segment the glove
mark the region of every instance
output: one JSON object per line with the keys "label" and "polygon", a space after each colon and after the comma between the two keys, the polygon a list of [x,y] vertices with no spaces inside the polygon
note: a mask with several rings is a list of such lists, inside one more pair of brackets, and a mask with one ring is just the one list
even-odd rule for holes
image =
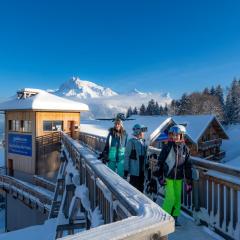
{"label": "glove", "polygon": [[126,180],[128,176],[129,172],[128,171],[124,171],[124,177],[122,177]]}
{"label": "glove", "polygon": [[164,178],[159,178],[159,183],[161,187],[164,187],[166,184],[166,182]]}
{"label": "glove", "polygon": [[99,154],[98,159],[101,160],[105,165],[108,161],[109,163],[108,154],[107,156],[106,152],[103,152]]}
{"label": "glove", "polygon": [[192,183],[186,183],[185,186],[185,190],[187,194],[190,194],[192,190]]}

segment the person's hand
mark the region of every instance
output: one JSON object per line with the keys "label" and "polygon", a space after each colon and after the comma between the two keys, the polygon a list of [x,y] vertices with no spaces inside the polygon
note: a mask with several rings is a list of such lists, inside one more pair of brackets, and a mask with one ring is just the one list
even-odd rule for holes
{"label": "person's hand", "polygon": [[124,173],[124,177],[122,177],[126,180],[127,180],[129,172],[125,170]]}
{"label": "person's hand", "polygon": [[159,183],[161,187],[164,187],[166,184],[166,182],[164,178],[159,178]]}
{"label": "person's hand", "polygon": [[185,185],[185,190],[187,194],[190,194],[192,190],[192,183],[188,181]]}

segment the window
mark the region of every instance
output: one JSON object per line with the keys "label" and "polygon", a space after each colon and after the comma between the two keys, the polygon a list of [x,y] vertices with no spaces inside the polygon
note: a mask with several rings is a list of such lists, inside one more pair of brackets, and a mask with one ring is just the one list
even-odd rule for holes
{"label": "window", "polygon": [[11,131],[12,131],[13,126],[12,125],[12,120],[9,120],[8,123],[8,130]]}
{"label": "window", "polygon": [[22,125],[23,132],[32,132],[32,121],[30,121],[24,120],[23,123],[23,127]]}
{"label": "window", "polygon": [[43,121],[43,131],[61,131],[63,128],[63,121]]}

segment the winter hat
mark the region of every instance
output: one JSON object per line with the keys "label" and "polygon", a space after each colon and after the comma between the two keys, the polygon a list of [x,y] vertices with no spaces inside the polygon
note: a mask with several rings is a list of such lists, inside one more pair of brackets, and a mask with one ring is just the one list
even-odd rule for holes
{"label": "winter hat", "polygon": [[146,132],[147,131],[147,127],[143,126],[145,125],[138,124],[136,124],[134,125],[132,131],[133,129],[133,135],[136,136],[140,134],[142,132]]}

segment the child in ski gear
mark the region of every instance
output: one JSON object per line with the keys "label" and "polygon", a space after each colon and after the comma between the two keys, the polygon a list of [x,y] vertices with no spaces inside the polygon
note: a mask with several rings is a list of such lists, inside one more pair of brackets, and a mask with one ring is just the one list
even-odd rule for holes
{"label": "child in ski gear", "polygon": [[100,154],[99,159],[102,159],[103,163],[106,163],[109,168],[116,172],[122,177],[123,177],[124,173],[124,167],[125,151],[127,140],[127,134],[123,127],[123,123],[121,119],[120,118],[116,118],[114,123],[114,127],[109,129],[109,134],[108,134],[105,147],[102,153]]}
{"label": "child in ski gear", "polygon": [[163,209],[174,217],[176,226],[179,226],[177,219],[180,214],[181,204],[181,198],[183,178],[185,181],[186,191],[190,192],[192,184],[192,175],[191,162],[189,158],[190,153],[184,141],[184,137],[186,130],[184,126],[180,125],[175,125],[169,129],[168,136],[169,134],[169,139],[168,143],[164,145],[161,152],[159,156],[159,169],[158,174],[160,184],[164,186],[165,184],[165,198],[163,204]]}
{"label": "child in ski gear", "polygon": [[135,124],[133,128],[133,136],[127,143],[125,155],[124,168],[124,176],[126,179],[129,173],[130,177],[130,183],[140,191],[143,192],[144,186],[144,174],[147,158],[146,160],[147,151],[147,147],[145,143],[144,134],[147,130],[148,129],[144,126],[139,124]]}

